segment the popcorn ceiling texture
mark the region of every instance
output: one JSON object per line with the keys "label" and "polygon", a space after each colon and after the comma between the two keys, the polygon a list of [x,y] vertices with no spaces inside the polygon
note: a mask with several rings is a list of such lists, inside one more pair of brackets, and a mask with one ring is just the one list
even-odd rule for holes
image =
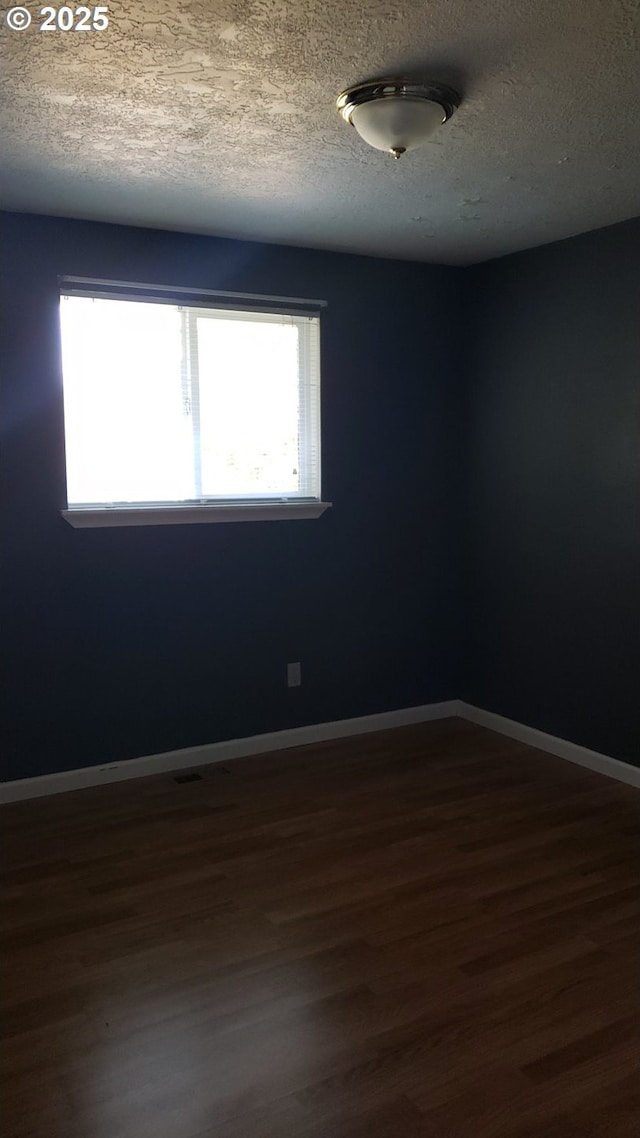
{"label": "popcorn ceiling texture", "polygon": [[[397,0],[340,0],[122,0],[109,6],[109,28],[102,32],[39,32],[39,8],[27,1],[34,22],[26,32],[1,29],[3,203],[6,208],[454,264],[471,263],[622,220],[640,212],[640,118],[638,113],[636,0],[537,0],[536,4],[501,0]],[[428,145],[397,162],[367,147],[335,111],[335,98],[343,87],[381,74],[429,75],[458,87],[465,99],[459,111]]]}

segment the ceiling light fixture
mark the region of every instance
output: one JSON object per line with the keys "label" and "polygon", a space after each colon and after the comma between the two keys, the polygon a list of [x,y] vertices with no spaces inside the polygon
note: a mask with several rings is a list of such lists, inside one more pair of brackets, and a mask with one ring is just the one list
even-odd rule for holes
{"label": "ceiling light fixture", "polygon": [[384,78],[351,87],[342,92],[337,99],[337,106],[344,119],[354,127],[365,142],[375,148],[392,154],[395,159],[426,142],[441,124],[449,119],[461,102],[459,95],[449,87],[428,81],[416,82],[395,78]]}

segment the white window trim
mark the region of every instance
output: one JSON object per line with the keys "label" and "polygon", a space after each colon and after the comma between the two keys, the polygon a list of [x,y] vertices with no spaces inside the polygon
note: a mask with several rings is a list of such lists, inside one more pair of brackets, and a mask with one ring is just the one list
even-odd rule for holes
{"label": "white window trim", "polygon": [[[264,501],[234,501],[228,498],[197,503],[137,503],[133,505],[91,504],[68,507],[60,511],[61,517],[75,529],[102,529],[120,526],[194,525],[228,522],[286,521],[318,518],[333,505],[315,498],[292,498],[279,500],[267,497]],[[294,297],[275,297],[252,293],[223,292],[215,290],[134,283],[130,281],[108,281],[87,277],[62,276],[58,278],[61,292],[65,296],[89,296],[95,298],[154,301],[161,304],[176,304],[184,296],[191,300],[191,307],[208,307],[219,309],[221,300],[229,304],[229,316],[235,311],[241,315],[253,311],[255,315],[282,312],[292,316],[317,315],[328,303],[324,300],[311,300]],[[257,312],[250,303],[245,310],[238,302],[262,302]],[[320,480],[320,458],[318,454],[318,476]]]}
{"label": "white window trim", "polygon": [[217,503],[194,506],[189,505],[112,507],[63,509],[60,515],[74,528],[99,528],[237,522],[317,519],[333,504],[320,501],[295,501],[279,502],[269,501],[249,503]]}

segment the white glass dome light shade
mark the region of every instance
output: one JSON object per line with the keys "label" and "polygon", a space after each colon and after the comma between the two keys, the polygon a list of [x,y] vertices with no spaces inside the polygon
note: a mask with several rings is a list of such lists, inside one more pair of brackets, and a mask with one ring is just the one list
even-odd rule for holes
{"label": "white glass dome light shade", "polygon": [[351,110],[350,121],[364,141],[376,149],[392,153],[403,153],[421,145],[429,139],[447,118],[446,110],[439,103],[421,98],[391,95],[360,103]]}
{"label": "white glass dome light shade", "polygon": [[337,98],[336,105],[342,117],[354,127],[363,140],[373,147],[391,154],[397,159],[408,150],[414,149],[428,140],[442,123],[446,122],[460,105],[460,95],[448,86],[428,80],[416,81],[411,79],[395,77],[379,79],[357,84],[344,90]]}

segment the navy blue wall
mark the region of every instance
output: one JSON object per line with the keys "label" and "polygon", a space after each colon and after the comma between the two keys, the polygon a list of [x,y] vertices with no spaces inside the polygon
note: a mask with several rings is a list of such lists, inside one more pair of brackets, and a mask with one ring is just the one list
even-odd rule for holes
{"label": "navy blue wall", "polygon": [[[458,594],[456,550],[460,469],[456,443],[458,396],[456,301],[462,280],[459,270],[47,218],[3,215],[2,435],[4,580],[2,584],[5,724],[4,778],[22,777],[332,719],[455,697],[460,687],[455,629]],[[324,496],[335,504],[319,521],[91,530],[73,530],[58,515],[64,503],[64,463],[57,299],[57,275],[67,274],[328,299],[322,330]],[[286,689],[286,661],[302,660],[303,687]]]}
{"label": "navy blue wall", "polygon": [[640,221],[634,221],[466,270],[472,315],[467,366],[469,401],[466,424],[468,448],[468,649],[464,697],[472,703],[610,755],[636,763],[640,762]]}
{"label": "navy blue wall", "polygon": [[[464,271],[23,215],[3,215],[1,335],[3,544],[4,778],[15,778],[463,695],[469,702],[635,763],[640,737],[640,272],[640,222],[631,222]],[[318,521],[73,531],[58,515],[64,503],[63,431],[57,305],[59,273],[328,299],[323,325],[323,493],[335,506]],[[286,661],[303,663],[303,688],[285,688]]]}

